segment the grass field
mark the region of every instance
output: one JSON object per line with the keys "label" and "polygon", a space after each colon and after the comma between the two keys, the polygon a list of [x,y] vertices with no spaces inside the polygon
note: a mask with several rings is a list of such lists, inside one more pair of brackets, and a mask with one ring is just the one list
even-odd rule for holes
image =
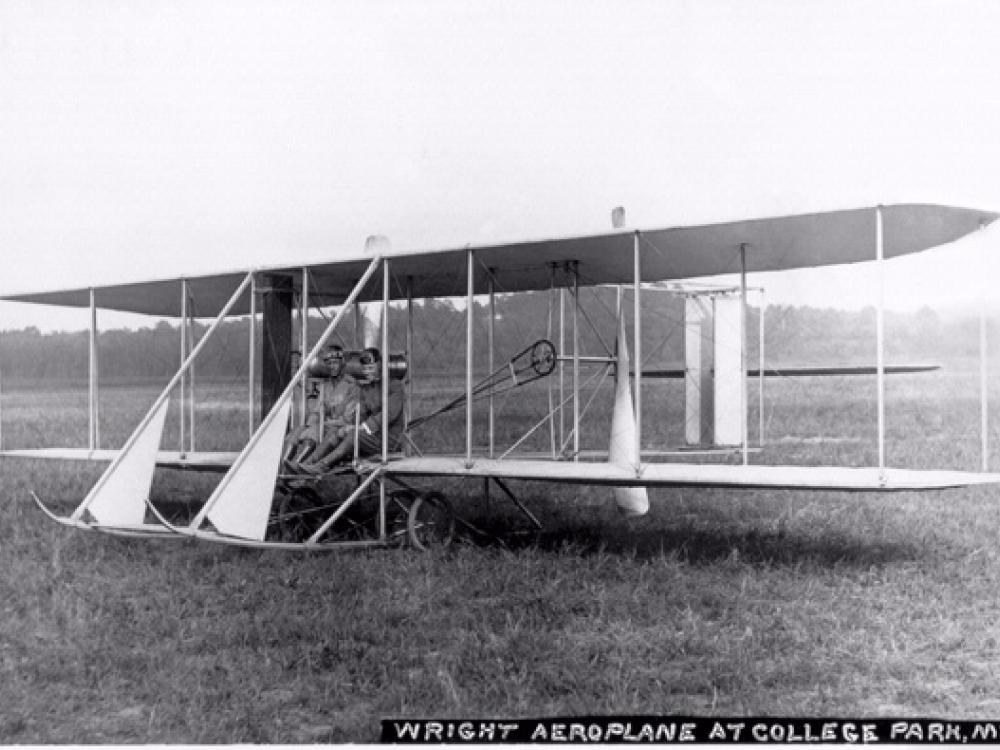
{"label": "grass field", "polygon": [[[518,484],[518,493],[545,523],[545,534],[529,545],[466,541],[445,552],[383,551],[329,555],[247,551],[177,540],[141,542],[71,531],[47,523],[28,501],[29,488],[66,511],[76,505],[102,467],[5,459],[0,512],[0,741],[6,743],[97,742],[317,742],[377,739],[378,719],[399,716],[501,717],[593,713],[646,713],[994,717],[1000,713],[999,513],[996,488],[888,495],[741,491],[654,491],[649,516],[630,520],[619,517],[605,490]],[[875,390],[869,379],[828,378],[768,384],[766,451],[753,461],[864,464],[875,456]],[[896,466],[974,469],[980,464],[975,372],[951,370],[889,381],[888,461]],[[4,447],[80,444],[85,434],[86,393],[26,389],[3,394]],[[205,387],[199,448],[238,448],[246,427],[239,395]],[[680,386],[658,382],[645,391],[647,443],[680,438]],[[102,428],[105,444],[120,444],[155,391],[132,386],[105,395]],[[480,526],[499,528],[514,520],[506,506],[481,502],[478,485],[451,486],[448,495]],[[210,491],[212,479],[164,471],[154,483],[154,499],[198,499]],[[529,423],[545,412],[543,389],[507,403],[505,421]],[[461,418],[442,421],[426,439],[445,447],[462,445]],[[600,448],[607,419],[599,412],[584,446]],[[169,425],[164,447],[176,440],[176,425]],[[549,444],[541,433],[532,447]]]}

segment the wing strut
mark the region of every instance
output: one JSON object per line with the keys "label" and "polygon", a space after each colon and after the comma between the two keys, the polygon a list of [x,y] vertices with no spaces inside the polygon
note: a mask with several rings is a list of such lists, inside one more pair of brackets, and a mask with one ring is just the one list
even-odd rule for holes
{"label": "wing strut", "polygon": [[[210,337],[247,288],[252,276],[252,271],[243,280],[206,333],[185,359],[178,370],[167,384],[120,451],[84,499],[67,519],[56,519],[68,525],[102,530],[112,533],[120,532],[130,534],[162,534],[161,527],[144,525],[145,502],[151,483],[171,392],[187,371]],[[88,512],[95,522],[89,523],[84,518]]]}
{"label": "wing strut", "polygon": [[376,255],[347,298],[308,354],[302,357],[300,366],[251,438],[205,504],[184,531],[189,535],[205,536],[199,529],[207,519],[215,524],[219,532],[229,537],[259,541],[264,539],[275,483],[280,465],[281,442],[287,427],[292,395],[307,373],[309,364],[322,350],[347,312],[353,305],[383,259]]}

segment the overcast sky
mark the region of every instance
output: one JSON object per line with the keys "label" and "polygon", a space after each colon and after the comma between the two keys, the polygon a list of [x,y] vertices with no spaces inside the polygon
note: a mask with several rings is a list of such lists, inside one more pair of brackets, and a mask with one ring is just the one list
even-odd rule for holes
{"label": "overcast sky", "polygon": [[[333,258],[360,250],[367,234],[384,233],[397,248],[437,247],[607,230],[612,206],[625,205],[631,226],[653,227],[908,201],[1000,209],[1000,3],[892,1],[573,2],[233,2],[0,0],[0,240],[4,261],[0,292],[56,288]],[[988,229],[978,240],[906,270],[907,283],[890,283],[889,306],[912,307],[927,299],[953,303],[978,295],[982,255],[1000,252],[1000,233]],[[827,272],[764,280],[772,300],[857,305],[875,292],[849,274]]]}

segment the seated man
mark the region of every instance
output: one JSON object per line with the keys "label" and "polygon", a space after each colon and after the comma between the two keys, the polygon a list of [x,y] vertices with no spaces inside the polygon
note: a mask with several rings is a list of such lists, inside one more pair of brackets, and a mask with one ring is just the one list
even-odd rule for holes
{"label": "seated man", "polygon": [[[358,456],[369,456],[381,453],[382,449],[383,412],[382,405],[381,356],[378,348],[368,348],[362,359],[361,373],[357,378],[359,390],[360,427],[357,432]],[[355,442],[355,430],[351,423],[347,428],[330,434],[311,456],[310,462],[302,465],[303,471],[314,474],[325,473],[338,463],[353,458]],[[389,450],[397,447],[403,427],[405,393],[400,381],[390,379],[388,386],[388,402],[386,412]]]}
{"label": "seated man", "polygon": [[[315,428],[317,399],[319,392],[314,383],[310,383],[306,396],[306,416],[305,423],[295,428],[290,429],[284,441],[282,455],[284,461],[290,461],[297,456],[307,455],[315,446]],[[302,355],[300,351],[292,350],[289,356],[290,371],[293,376],[300,368]],[[307,376],[307,384],[310,380]]]}
{"label": "seated man", "polygon": [[321,358],[329,380],[322,389],[314,389],[307,394],[307,413],[305,423],[286,438],[283,456],[290,469],[298,469],[297,464],[311,456],[322,438],[341,433],[352,424],[357,402],[357,388],[351,380],[344,376],[344,356],[342,347],[333,343],[326,349]]}

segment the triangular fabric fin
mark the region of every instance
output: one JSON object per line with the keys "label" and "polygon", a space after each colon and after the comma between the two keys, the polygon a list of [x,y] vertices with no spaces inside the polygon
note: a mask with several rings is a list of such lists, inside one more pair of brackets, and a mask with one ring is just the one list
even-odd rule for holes
{"label": "triangular fabric fin", "polygon": [[265,537],[281,456],[292,401],[288,398],[276,415],[244,458],[242,463],[233,469],[233,474],[222,482],[207,502],[212,505],[206,517],[221,534],[262,541]]}
{"label": "triangular fabric fin", "polygon": [[110,466],[105,477],[97,483],[82,504],[101,526],[127,527],[140,526],[144,521],[146,507],[145,502],[149,494],[165,421],[169,399],[164,399],[145,427],[119,462]]}
{"label": "triangular fabric fin", "polygon": [[[615,398],[613,410],[609,454],[609,462],[618,466],[634,469],[640,463],[636,450],[636,425],[629,377],[630,363],[624,321],[620,315],[617,339],[617,364],[615,376]],[[615,487],[613,492],[618,508],[627,515],[642,515],[649,511],[648,493],[644,487]]]}

